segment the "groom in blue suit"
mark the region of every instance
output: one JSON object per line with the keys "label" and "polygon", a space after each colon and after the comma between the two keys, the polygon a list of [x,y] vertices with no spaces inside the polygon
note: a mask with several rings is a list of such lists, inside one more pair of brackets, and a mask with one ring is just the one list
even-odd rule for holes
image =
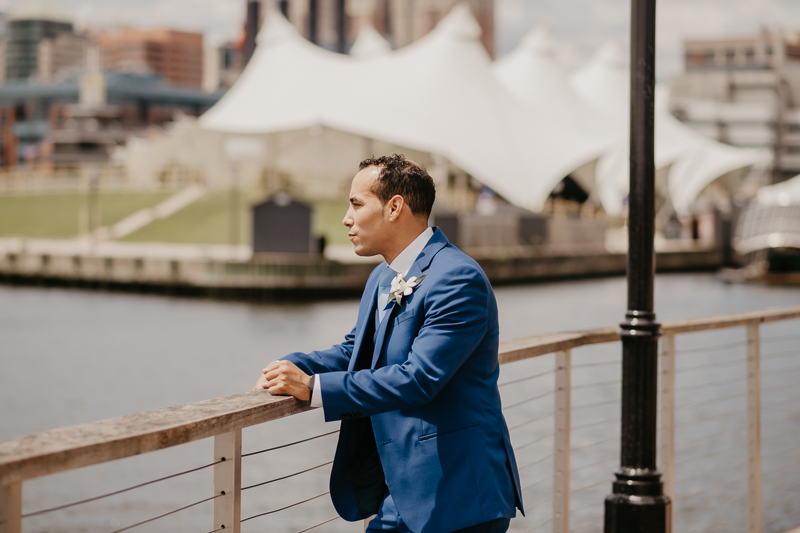
{"label": "groom in blue suit", "polygon": [[492,287],[479,265],[448,242],[440,230],[427,226],[435,195],[434,183],[423,167],[399,155],[364,160],[352,183],[349,208],[343,222],[359,256],[382,255],[385,260],[370,275],[361,300],[356,325],[342,343],[324,351],[291,354],[265,368],[255,388],[268,389],[271,394],[290,395],[324,409],[325,421],[342,421],[330,482],[332,503],[343,518],[353,521],[376,515],[369,524],[368,532],[437,533],[505,533],[517,508],[522,509],[519,479],[498,389],[498,314]]}

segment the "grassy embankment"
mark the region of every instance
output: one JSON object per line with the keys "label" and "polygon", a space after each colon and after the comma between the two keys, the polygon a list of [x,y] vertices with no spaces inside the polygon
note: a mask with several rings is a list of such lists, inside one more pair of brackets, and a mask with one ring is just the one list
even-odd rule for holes
{"label": "grassy embankment", "polygon": [[[209,194],[168,218],[157,221],[126,237],[124,241],[208,244],[230,244],[232,234],[230,227],[231,220],[230,211],[232,203],[229,191],[222,191]],[[348,244],[347,232],[341,222],[347,207],[347,200],[323,200],[313,202],[314,212],[314,223],[313,230],[316,235],[325,235],[327,244]],[[240,192],[237,209],[238,233],[238,244],[249,244],[251,240],[251,227],[250,210],[251,206],[263,200],[263,196],[254,193]]]}
{"label": "grassy embankment", "polygon": [[[0,196],[0,236],[16,236],[32,238],[51,238],[56,239],[73,238],[79,235],[81,216],[86,217],[88,201],[88,194],[45,194],[41,195],[16,195]],[[169,197],[171,193],[103,193],[98,196],[103,225],[111,225],[142,209],[154,206]]]}
{"label": "grassy embankment", "polygon": [[[88,200],[87,194],[48,194],[44,195],[0,196],[0,236],[64,239],[78,237],[81,217],[86,217]],[[228,244],[231,238],[230,223],[230,194],[226,190],[209,194],[166,219],[157,221],[126,237],[123,241],[209,244]],[[105,193],[99,195],[98,201],[102,215],[102,225],[111,225],[141,209],[153,207],[174,193]],[[347,207],[347,200],[323,200],[314,202],[314,234],[325,235],[328,244],[348,244],[347,233],[341,222]],[[262,196],[253,193],[241,192],[239,196],[237,219],[239,224],[239,244],[250,244],[251,236],[250,206],[262,200]]]}

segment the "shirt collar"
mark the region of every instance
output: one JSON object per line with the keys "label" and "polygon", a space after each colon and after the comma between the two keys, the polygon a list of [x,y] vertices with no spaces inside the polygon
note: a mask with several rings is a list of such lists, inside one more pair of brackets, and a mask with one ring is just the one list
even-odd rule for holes
{"label": "shirt collar", "polygon": [[425,247],[430,239],[433,235],[433,229],[428,227],[397,256],[389,266],[393,271],[406,275],[413,265],[419,255]]}

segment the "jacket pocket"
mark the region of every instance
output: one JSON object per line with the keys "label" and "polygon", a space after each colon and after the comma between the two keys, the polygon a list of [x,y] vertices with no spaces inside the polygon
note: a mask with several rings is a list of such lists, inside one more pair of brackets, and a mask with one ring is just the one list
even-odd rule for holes
{"label": "jacket pocket", "polygon": [[463,425],[452,428],[447,429],[433,433],[422,435],[418,438],[419,441],[423,441],[435,438],[439,436],[448,434],[464,430],[473,427],[481,425],[479,422],[472,423]]}

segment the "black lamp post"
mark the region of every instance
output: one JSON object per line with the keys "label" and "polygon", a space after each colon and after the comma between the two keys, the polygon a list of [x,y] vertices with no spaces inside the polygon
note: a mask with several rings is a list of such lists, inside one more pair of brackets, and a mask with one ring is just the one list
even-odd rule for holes
{"label": "black lamp post", "polygon": [[632,0],[631,43],[630,183],[628,228],[629,246],[627,270],[628,284],[628,310],[619,332],[623,346],[621,443],[620,468],[615,474],[612,494],[605,499],[605,533],[671,533],[671,501],[663,492],[662,476],[656,469],[657,383],[657,345],[661,330],[654,313],[653,290],[655,269],[654,242],[655,220],[654,103],[655,85],[655,0]]}

